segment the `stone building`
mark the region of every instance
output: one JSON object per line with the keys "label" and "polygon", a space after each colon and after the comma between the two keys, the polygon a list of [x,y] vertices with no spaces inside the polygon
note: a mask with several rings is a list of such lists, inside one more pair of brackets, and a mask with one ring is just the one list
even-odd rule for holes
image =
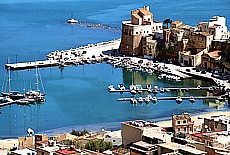
{"label": "stone building", "polygon": [[175,133],[180,133],[178,132],[186,133],[190,133],[194,132],[194,121],[191,120],[190,114],[186,113],[183,113],[183,115],[174,115],[173,113],[172,118],[172,126],[175,131]]}
{"label": "stone building", "polygon": [[141,55],[142,56],[145,49],[145,46],[142,47],[142,38],[149,35],[159,31],[162,29],[162,23],[160,22],[153,21],[153,14],[150,12],[149,7],[150,6],[144,6],[144,8],[140,8],[136,10],[132,10],[131,13],[131,21],[123,21],[122,24],[122,35],[120,47],[120,52],[125,55],[134,56],[136,56]]}
{"label": "stone building", "polygon": [[203,53],[203,55],[201,57],[202,67],[208,70],[216,70],[220,72],[222,72],[221,69],[220,65],[221,55],[220,53],[222,52],[218,50],[216,51],[215,51],[207,53]]}
{"label": "stone building", "polygon": [[212,116],[209,118],[204,118],[204,122],[202,127],[202,131],[204,132],[208,132],[223,131],[230,131],[230,116],[221,115],[219,116]]}
{"label": "stone building", "polygon": [[153,39],[153,36],[145,36],[147,37],[143,38],[143,44],[145,48],[143,48],[144,50],[142,51],[144,51],[143,55],[144,53],[144,58],[150,59],[151,60],[156,58],[158,54],[157,50],[156,52],[157,40]]}

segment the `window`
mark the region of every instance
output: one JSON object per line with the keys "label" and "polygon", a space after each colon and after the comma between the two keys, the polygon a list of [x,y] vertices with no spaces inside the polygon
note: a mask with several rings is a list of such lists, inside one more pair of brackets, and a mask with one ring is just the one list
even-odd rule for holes
{"label": "window", "polygon": [[113,140],[113,143],[117,141],[115,140]]}
{"label": "window", "polygon": [[180,128],[178,128],[178,132],[180,132]]}
{"label": "window", "polygon": [[186,127],[184,127],[184,132],[186,132]]}
{"label": "window", "polygon": [[190,131],[192,131],[192,127],[190,127]]}
{"label": "window", "polygon": [[177,124],[180,124],[180,121],[177,121]]}
{"label": "window", "polygon": [[138,32],[135,33],[138,34]]}
{"label": "window", "polygon": [[185,120],[183,120],[183,124],[184,124],[188,121]]}

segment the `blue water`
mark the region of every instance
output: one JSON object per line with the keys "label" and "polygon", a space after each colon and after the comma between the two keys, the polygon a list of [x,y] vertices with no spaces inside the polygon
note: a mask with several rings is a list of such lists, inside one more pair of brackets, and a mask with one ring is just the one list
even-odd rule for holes
{"label": "blue water", "polygon": [[[4,66],[9,57],[11,63],[46,59],[46,55],[51,51],[75,48],[79,46],[121,38],[121,32],[117,30],[109,30],[100,28],[96,29],[86,28],[82,26],[72,25],[67,24],[66,21],[72,13],[75,19],[88,23],[97,23],[104,24],[111,27],[121,27],[121,22],[130,19],[130,11],[142,7],[145,5],[150,5],[150,10],[154,15],[155,20],[162,21],[167,18],[174,20],[181,20],[185,23],[194,26],[200,21],[208,21],[212,16],[216,15],[225,16],[227,19],[227,26],[230,27],[230,17],[229,4],[228,0],[215,1],[203,0],[195,0],[191,1],[181,0],[176,1],[162,0],[145,1],[129,0],[124,1],[110,0],[79,0],[75,1],[35,0],[1,0],[0,5],[0,81],[3,81],[6,73]],[[74,129],[81,129],[98,130],[103,127],[107,129],[117,129],[121,128],[121,122],[135,119],[156,120],[169,118],[173,112],[176,113],[187,111],[193,114],[208,111],[215,111],[215,108],[209,108],[205,101],[196,101],[194,105],[184,100],[180,106],[173,101],[160,102],[156,105],[151,104],[146,106],[146,104],[134,106],[127,102],[118,102],[116,98],[123,97],[130,97],[130,94],[110,94],[107,89],[108,85],[123,83],[128,87],[131,83],[131,79],[132,73],[121,69],[116,69],[104,63],[100,64],[79,66],[78,67],[70,66],[61,71],[58,67],[40,69],[47,96],[45,103],[27,106],[23,106],[15,105],[4,107],[0,110],[0,138],[9,137],[14,137],[26,134],[27,128],[33,128],[36,133],[45,133],[52,134],[56,132],[68,132]],[[208,86],[212,83],[194,79],[186,80],[180,83],[173,83],[166,81],[159,81],[156,76],[135,73],[135,83],[144,85],[149,84],[163,86],[192,86],[203,85]],[[25,70],[21,71],[11,71],[12,89],[21,91],[25,88],[29,89],[34,83],[35,70]],[[197,92],[191,92],[184,95],[201,95]],[[179,95],[175,93],[168,94],[166,93],[160,96]]]}

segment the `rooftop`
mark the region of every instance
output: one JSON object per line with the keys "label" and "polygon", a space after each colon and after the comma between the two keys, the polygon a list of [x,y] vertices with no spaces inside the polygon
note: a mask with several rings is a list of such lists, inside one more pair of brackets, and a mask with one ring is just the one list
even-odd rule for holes
{"label": "rooftop", "polygon": [[177,150],[183,150],[190,153],[195,154],[203,154],[207,152],[202,151],[192,147],[186,145],[182,145],[177,143],[170,142],[172,143],[166,143],[158,144],[158,146],[169,149],[176,151]]}
{"label": "rooftop", "polygon": [[130,126],[142,128],[144,127],[147,128],[160,127],[156,124],[152,123],[141,120],[137,120],[135,121],[130,121],[121,123],[123,124],[130,125]]}

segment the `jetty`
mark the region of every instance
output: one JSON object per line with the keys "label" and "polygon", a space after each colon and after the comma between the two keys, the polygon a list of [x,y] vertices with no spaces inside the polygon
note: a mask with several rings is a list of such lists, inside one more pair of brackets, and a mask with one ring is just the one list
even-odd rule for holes
{"label": "jetty", "polygon": [[131,92],[133,90],[140,91],[144,91],[152,93],[155,89],[157,92],[161,92],[163,89],[163,92],[170,91],[183,91],[198,90],[203,90],[210,91],[214,89],[215,88],[216,90],[216,87],[211,87],[203,86],[205,87],[198,86],[196,87],[175,87],[159,88],[147,88],[131,89],[116,89],[112,87],[109,87],[108,89],[110,93],[114,93],[117,92],[121,93],[126,92]]}
{"label": "jetty", "polygon": [[[199,96],[195,97],[192,98],[200,100],[203,99],[219,99],[219,97],[217,96]],[[176,100],[178,97],[156,97],[156,100]],[[130,101],[134,98],[119,98],[116,100],[121,101]],[[180,97],[182,100],[187,100],[191,99],[191,97]],[[140,98],[135,98],[137,100]]]}
{"label": "jetty", "polygon": [[39,68],[46,67],[50,67],[66,65],[72,64],[74,65],[78,64],[82,61],[92,60],[99,61],[100,61],[106,57],[103,53],[103,52],[116,50],[119,49],[121,39],[116,39],[118,40],[112,40],[107,42],[103,42],[94,44],[89,44],[85,46],[81,46],[77,48],[73,48],[66,50],[60,50],[62,51],[57,50],[53,52],[50,52],[47,56],[47,60],[41,61],[22,62],[16,63],[6,63],[5,68],[12,70],[17,70],[30,69],[38,67]]}

